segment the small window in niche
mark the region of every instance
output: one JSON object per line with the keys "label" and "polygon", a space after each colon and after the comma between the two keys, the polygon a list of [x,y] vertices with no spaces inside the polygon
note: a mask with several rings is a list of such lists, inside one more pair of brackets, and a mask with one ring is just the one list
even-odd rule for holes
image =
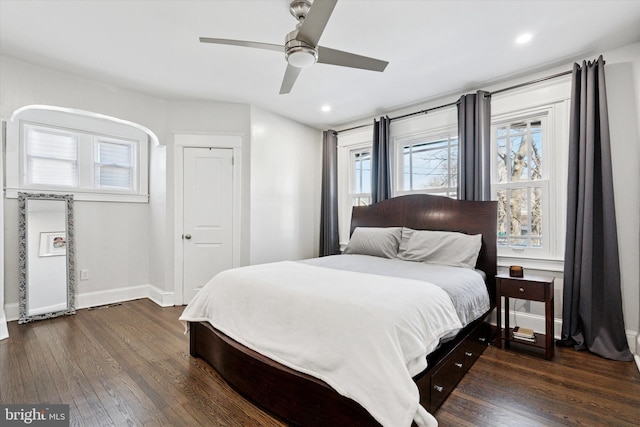
{"label": "small window in niche", "polygon": [[78,187],[78,164],[77,151],[78,139],[76,134],[63,130],[25,124],[24,129],[24,141],[26,157],[26,183],[36,185],[50,185],[64,187]]}
{"label": "small window in niche", "polygon": [[149,143],[151,139],[157,142],[155,135],[145,127],[132,122],[86,111],[50,106],[28,106],[17,110],[7,122],[6,183],[6,196],[13,199],[21,191],[61,194],[73,194],[75,200],[134,202],[148,202]]}
{"label": "small window in niche", "polygon": [[124,141],[104,140],[99,139],[96,144],[96,151],[97,157],[95,165],[96,179],[97,184],[100,188],[117,189],[132,191],[134,190],[134,179],[133,156],[134,152],[132,144]]}

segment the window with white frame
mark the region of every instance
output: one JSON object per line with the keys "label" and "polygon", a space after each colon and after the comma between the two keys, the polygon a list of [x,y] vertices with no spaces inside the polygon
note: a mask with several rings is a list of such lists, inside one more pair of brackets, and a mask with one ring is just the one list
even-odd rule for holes
{"label": "window with white frame", "polygon": [[350,168],[351,172],[350,189],[349,193],[351,202],[351,206],[362,206],[371,204],[371,152],[370,148],[351,150],[351,157]]}
{"label": "window with white frame", "polygon": [[23,145],[25,154],[24,175],[24,186],[49,186],[73,188],[78,186],[78,135],[65,130],[31,124],[23,124]]}
{"label": "window with white frame", "polygon": [[496,120],[492,126],[492,141],[494,149],[493,176],[493,191],[498,204],[498,227],[497,244],[502,253],[526,253],[529,257],[536,252],[548,254],[551,250],[550,246],[551,230],[550,206],[553,199],[552,189],[550,185],[551,157],[550,140],[553,133],[550,128],[552,121],[549,116],[553,110],[547,109],[510,117],[505,120]]}
{"label": "window with white frame", "polygon": [[106,189],[128,191],[134,191],[135,163],[135,144],[130,141],[102,138],[95,138],[94,147],[96,158],[94,163],[95,183],[96,187]]}
{"label": "window with white frame", "polygon": [[352,207],[371,204],[371,163],[372,143],[371,138],[372,134],[370,128],[363,128],[356,131],[339,134],[338,141],[337,159],[338,167],[338,215],[339,237],[342,246],[346,245],[349,239]]}
{"label": "window with white frame", "polygon": [[543,270],[561,270],[564,247],[566,208],[566,170],[568,159],[568,133],[571,80],[567,77],[502,94],[492,98],[492,196],[498,203],[499,214],[497,236],[499,265],[510,265],[523,262],[526,266]]}
{"label": "window with white frame", "polygon": [[396,141],[396,194],[425,193],[457,198],[458,141],[457,134],[452,128],[443,133],[416,136],[409,139],[401,138]]}
{"label": "window with white frame", "polygon": [[22,111],[9,123],[7,143],[7,197],[15,197],[19,191],[43,191],[55,193],[72,193],[77,200],[147,202],[148,198],[148,135],[139,128],[100,117],[61,111],[41,110],[37,109]]}

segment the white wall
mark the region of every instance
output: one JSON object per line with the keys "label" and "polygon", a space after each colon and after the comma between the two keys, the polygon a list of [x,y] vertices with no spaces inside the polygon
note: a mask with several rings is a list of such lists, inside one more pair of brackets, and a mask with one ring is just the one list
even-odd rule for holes
{"label": "white wall", "polygon": [[632,351],[640,356],[640,199],[640,169],[637,162],[640,157],[640,42],[630,46],[612,51],[604,54],[611,135],[613,171],[621,271],[623,308],[625,324]]}
{"label": "white wall", "polygon": [[319,248],[319,227],[322,147],[322,132],[258,108],[252,107],[251,112],[252,134],[251,141],[251,248],[250,263],[255,264],[283,260],[293,260],[317,256]]}
{"label": "white wall", "polygon": [[[0,116],[8,119],[17,108],[33,104],[51,105],[90,111],[138,123],[148,128],[159,137],[160,146],[151,145],[149,156],[149,203],[119,203],[75,202],[76,270],[88,269],[90,280],[77,281],[77,308],[148,296],[163,304],[171,304],[174,287],[174,266],[173,262],[175,230],[174,201],[173,133],[206,133],[242,135],[242,160],[241,263],[245,265],[256,260],[263,262],[268,259],[300,259],[318,254],[321,136],[319,131],[261,110],[252,110],[249,105],[221,102],[163,100],[0,55]],[[5,199],[4,204],[4,302],[9,320],[17,318],[18,286],[18,208],[16,199]],[[291,167],[285,169],[278,159],[264,155],[268,147],[278,150],[287,150],[286,158]],[[256,138],[257,156],[252,155],[252,120],[268,132]],[[264,220],[278,225],[269,233],[251,225],[252,220],[258,222]],[[283,191],[267,187],[280,183],[286,186]],[[288,224],[283,222],[283,217],[292,221]],[[264,196],[275,197],[275,202]]]}

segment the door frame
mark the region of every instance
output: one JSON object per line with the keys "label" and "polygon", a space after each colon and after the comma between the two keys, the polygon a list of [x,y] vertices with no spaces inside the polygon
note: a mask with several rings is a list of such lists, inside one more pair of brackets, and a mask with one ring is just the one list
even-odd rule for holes
{"label": "door frame", "polygon": [[184,178],[184,149],[191,148],[233,149],[233,176],[232,191],[233,195],[232,210],[233,221],[232,228],[232,243],[233,247],[232,264],[234,268],[240,266],[241,254],[241,217],[242,134],[214,133],[197,133],[177,132],[173,134],[174,146],[174,236],[173,240],[174,254],[174,305],[180,305],[184,304],[183,282],[184,278],[183,250],[184,218],[183,214],[184,204],[183,192]]}

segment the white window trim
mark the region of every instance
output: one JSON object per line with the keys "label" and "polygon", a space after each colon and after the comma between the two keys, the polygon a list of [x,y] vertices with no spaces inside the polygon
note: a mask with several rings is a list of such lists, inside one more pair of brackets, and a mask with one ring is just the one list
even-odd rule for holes
{"label": "white window trim", "polygon": [[393,195],[398,196],[410,194],[438,194],[442,193],[443,189],[402,190],[404,170],[403,166],[403,147],[407,145],[421,144],[428,141],[435,141],[443,139],[451,139],[454,135],[457,139],[457,125],[442,126],[424,131],[415,133],[400,135],[393,138],[391,164],[393,165],[392,178]]}
{"label": "white window trim", "polygon": [[[504,267],[517,264],[530,269],[563,272],[565,235],[566,201],[566,170],[568,159],[568,132],[571,82],[569,77],[518,90],[495,97],[492,101],[492,127],[497,123],[511,119],[530,116],[536,112],[548,110],[549,134],[547,149],[549,153],[543,166],[547,168],[549,184],[549,212],[544,217],[555,219],[549,223],[550,236],[548,250],[536,252],[530,251],[519,252],[498,247],[498,267]],[[491,158],[495,160],[497,147],[492,140],[491,149]],[[492,181],[492,197],[496,198],[494,189]]]}
{"label": "white window trim", "polygon": [[[87,201],[129,202],[144,203],[149,202],[149,141],[158,141],[157,137],[148,129],[135,123],[87,111],[48,106],[28,106],[16,110],[7,124],[6,153],[6,198],[17,198],[19,192],[45,192],[53,194],[73,194],[75,200]],[[120,190],[52,187],[37,185],[25,185],[23,181],[24,173],[24,162],[23,144],[21,132],[24,122],[49,127],[65,129],[72,131],[124,140],[133,141],[138,145],[135,168],[137,168],[135,185],[136,191],[127,193]],[[93,153],[91,149],[90,158],[93,163]]]}
{"label": "white window trim", "polygon": [[[134,178],[133,183],[133,187],[129,192],[133,194],[138,194],[139,176],[138,166],[139,167],[137,145],[138,141],[121,138],[117,138],[101,136],[96,136],[92,145],[94,150],[92,154],[93,164],[93,173],[92,180],[94,184],[99,180],[99,168],[109,165],[103,165],[98,161],[99,155],[99,144],[103,142],[108,144],[127,145],[131,146],[131,170]],[[107,187],[100,187],[99,192],[107,192],[111,190]],[[115,188],[114,191],[121,192],[125,191],[121,189]],[[116,167],[124,167],[116,164]]]}
{"label": "white window trim", "polygon": [[[554,178],[552,174],[555,156],[551,152],[551,140],[555,126],[554,108],[553,105],[544,108],[529,110],[497,116],[492,120],[491,133],[492,184],[492,199],[496,200],[497,189],[516,189],[536,187],[543,187],[542,232],[542,248],[519,248],[498,246],[498,254],[515,258],[535,258],[552,259],[554,252],[554,231],[556,221],[551,220],[551,212],[554,212],[553,206],[554,202],[553,194],[555,190],[550,184]],[[542,171],[542,179],[537,181],[497,183],[497,168],[495,168],[497,155],[496,127],[522,120],[529,120],[533,118],[541,118],[542,127],[542,150],[543,156]]]}
{"label": "white window trim", "polygon": [[349,174],[349,184],[348,188],[349,200],[349,205],[353,207],[353,198],[363,198],[368,196],[371,197],[371,192],[367,193],[363,192],[357,193],[354,191],[356,184],[354,181],[355,176],[355,172],[352,168],[355,164],[355,155],[367,152],[369,152],[370,158],[371,160],[371,145],[366,145],[359,148],[353,148],[349,150],[349,165],[350,169]]}
{"label": "white window trim", "polygon": [[351,153],[356,150],[371,149],[372,145],[372,131],[371,127],[365,127],[356,131],[348,132],[339,134],[338,139],[337,159],[338,167],[338,215],[339,239],[342,250],[347,244],[349,237],[352,210],[350,189],[352,188],[352,170]]}

